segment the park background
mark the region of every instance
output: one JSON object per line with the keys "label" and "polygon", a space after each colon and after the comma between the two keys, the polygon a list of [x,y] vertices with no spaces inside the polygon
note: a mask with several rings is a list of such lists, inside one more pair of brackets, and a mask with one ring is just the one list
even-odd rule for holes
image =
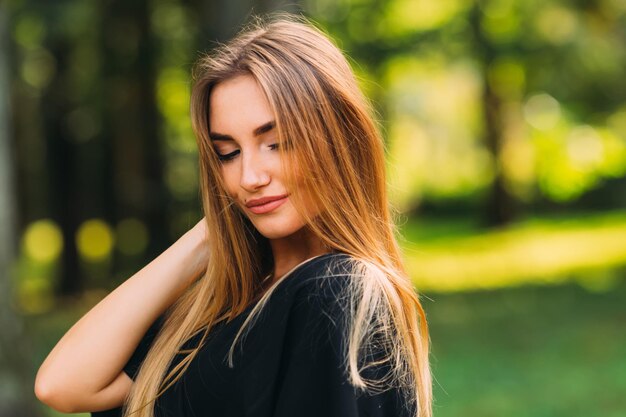
{"label": "park background", "polygon": [[36,370],[54,344],[81,314],[175,241],[201,217],[197,172],[197,154],[188,114],[191,66],[200,53],[229,38],[251,14],[280,10],[302,12],[320,24],[348,54],[364,90],[375,105],[387,148],[390,196],[398,212],[399,236],[411,275],[421,294],[431,329],[435,417],[578,417],[626,417],[626,0],[255,0],[57,0],[5,0],[0,4],[0,412],[3,417],[61,416],[36,401],[32,388]]}

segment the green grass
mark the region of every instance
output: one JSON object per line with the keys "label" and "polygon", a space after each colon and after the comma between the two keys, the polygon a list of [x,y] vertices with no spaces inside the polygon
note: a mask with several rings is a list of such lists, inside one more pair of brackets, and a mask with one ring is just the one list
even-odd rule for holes
{"label": "green grass", "polygon": [[[590,292],[580,285],[572,284],[557,286],[526,286],[518,288],[460,293],[426,293],[421,300],[427,313],[431,330],[432,352],[431,360],[434,377],[434,417],[623,417],[626,413],[626,336],[624,329],[626,317],[626,273],[609,292]],[[85,305],[30,319],[28,328],[36,342],[38,361],[42,358],[66,329],[85,309]],[[58,417],[64,414],[49,411],[48,417]]]}
{"label": "green grass", "polygon": [[433,351],[432,361],[434,377],[435,417],[501,417],[617,417],[626,415],[626,334],[624,327],[626,316],[626,281],[622,278],[611,292],[593,293],[573,284],[554,287],[529,286],[513,289],[468,293],[432,294],[422,300],[429,318]]}

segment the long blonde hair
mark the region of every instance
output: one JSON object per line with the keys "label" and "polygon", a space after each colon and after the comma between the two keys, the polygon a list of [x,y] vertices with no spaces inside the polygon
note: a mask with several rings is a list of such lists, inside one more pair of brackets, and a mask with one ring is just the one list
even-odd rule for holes
{"label": "long blonde hair", "polygon": [[[201,345],[209,331],[219,322],[231,320],[252,304],[256,303],[232,345],[230,360],[232,366],[232,348],[246,327],[250,327],[279,282],[268,288],[262,287],[262,278],[272,270],[272,258],[268,240],[261,235],[227,195],[220,173],[220,163],[209,138],[209,98],[212,88],[221,82],[239,75],[252,75],[265,94],[274,113],[280,147],[290,188],[299,175],[298,189],[291,188],[294,205],[306,221],[307,227],[331,250],[348,254],[352,260],[346,333],[345,366],[349,381],[357,388],[382,391],[395,386],[403,390],[408,406],[415,405],[417,417],[431,417],[432,387],[429,360],[429,338],[426,318],[418,297],[404,268],[386,192],[384,145],[373,118],[373,111],[358,87],[355,77],[345,57],[326,35],[304,18],[283,14],[255,20],[232,40],[199,60],[195,68],[191,100],[191,116],[199,150],[201,196],[209,234],[210,254],[206,272],[169,308],[164,324],[142,365],[124,409],[124,416],[153,417],[153,401],[179,379],[200,348],[181,351],[181,346],[192,336],[202,333]],[[384,353],[382,360],[392,370],[384,381],[368,380],[361,375],[368,366],[363,357],[374,337],[383,341]],[[313,197],[320,212],[314,217],[308,215],[303,203],[304,194]],[[168,372],[176,353],[185,353],[184,359]]]}

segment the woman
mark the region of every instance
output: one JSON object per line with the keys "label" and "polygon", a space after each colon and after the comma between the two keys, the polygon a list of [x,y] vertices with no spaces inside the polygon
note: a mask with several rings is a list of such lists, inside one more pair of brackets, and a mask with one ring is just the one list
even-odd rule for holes
{"label": "woman", "polygon": [[191,102],[191,115],[199,149],[201,189],[205,217],[162,254],[99,303],[68,331],[41,366],[34,388],[39,399],[58,410],[67,412],[92,411],[94,415],[155,416],[394,416],[429,417],[431,413],[431,383],[428,360],[428,331],[424,312],[403,267],[385,192],[384,148],[369,107],[344,56],[327,37],[305,20],[284,14],[264,22],[258,20],[227,44],[200,60],[195,71]]}

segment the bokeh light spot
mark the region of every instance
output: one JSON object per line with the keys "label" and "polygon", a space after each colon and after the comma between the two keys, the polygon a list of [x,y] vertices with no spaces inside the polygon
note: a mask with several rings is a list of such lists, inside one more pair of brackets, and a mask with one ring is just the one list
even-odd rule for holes
{"label": "bokeh light spot", "polygon": [[33,87],[40,89],[46,87],[52,80],[56,72],[56,60],[50,52],[42,48],[37,49],[29,52],[25,55],[21,68],[21,76],[24,81]]}
{"label": "bokeh light spot", "polygon": [[20,18],[16,23],[13,32],[13,37],[18,44],[26,48],[33,49],[41,45],[46,34],[46,28],[42,19],[36,16],[31,15]]}
{"label": "bokeh light spot", "polygon": [[78,143],[84,143],[95,137],[100,132],[100,124],[97,116],[93,110],[86,107],[79,107],[68,114],[65,119],[65,122],[68,129],[72,134],[71,136],[74,141]]}
{"label": "bokeh light spot", "polygon": [[59,257],[63,247],[63,238],[61,230],[52,220],[47,219],[43,219],[34,222],[29,225],[24,233],[23,242],[23,249],[27,256],[38,262],[45,263],[51,262]]}
{"label": "bokeh light spot", "polygon": [[541,93],[532,96],[527,100],[524,106],[524,118],[533,127],[540,130],[548,130],[556,126],[561,116],[561,111],[559,102],[551,96],[545,93]]}
{"label": "bokeh light spot", "polygon": [[537,30],[548,42],[555,44],[564,44],[572,39],[578,29],[578,23],[576,15],[570,10],[566,8],[558,6],[545,7],[541,12],[537,14],[536,23]]}
{"label": "bokeh light spot", "polygon": [[52,289],[52,281],[46,277],[37,275],[24,277],[21,281],[16,290],[17,301],[21,311],[27,314],[40,314],[51,310],[54,306],[55,301]]}
{"label": "bokeh light spot", "polygon": [[579,169],[585,169],[594,168],[600,165],[604,159],[604,149],[601,137],[593,127],[589,126],[576,126],[570,133],[567,139],[567,152],[570,159]]}
{"label": "bokeh light spot", "polygon": [[488,68],[488,81],[493,90],[501,97],[516,98],[521,94],[525,86],[525,71],[520,62],[512,58],[503,57],[495,60]]}
{"label": "bokeh light spot", "polygon": [[108,224],[101,220],[97,219],[93,219],[84,222],[79,228],[76,235],[76,241],[77,249],[82,258],[92,261],[99,261],[110,255],[114,241],[114,236],[112,231]]}
{"label": "bokeh light spot", "polygon": [[149,233],[147,228],[144,223],[137,219],[133,218],[122,219],[117,225],[116,230],[117,237],[116,242],[117,249],[122,253],[126,255],[135,255],[144,251],[148,245],[149,237]]}

